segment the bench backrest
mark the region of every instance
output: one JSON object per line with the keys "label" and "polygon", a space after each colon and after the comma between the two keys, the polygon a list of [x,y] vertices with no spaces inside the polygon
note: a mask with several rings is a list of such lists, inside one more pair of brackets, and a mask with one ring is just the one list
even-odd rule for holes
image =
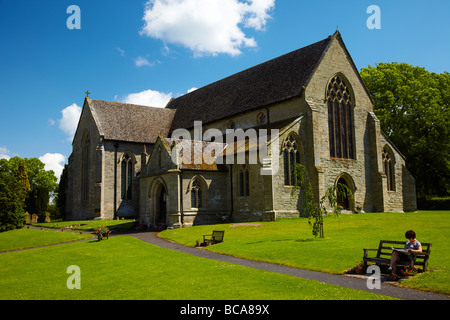
{"label": "bench backrest", "polygon": [[215,240],[217,242],[222,242],[224,237],[224,231],[218,231],[214,230],[212,233],[212,237],[213,235]]}
{"label": "bench backrest", "polygon": [[[391,247],[403,249],[406,241],[398,241],[380,240],[379,247],[377,253],[377,258],[390,258],[392,251]],[[428,260],[431,250],[431,243],[425,243],[421,242],[422,248],[422,254],[418,254],[416,260],[415,265],[424,265]]]}

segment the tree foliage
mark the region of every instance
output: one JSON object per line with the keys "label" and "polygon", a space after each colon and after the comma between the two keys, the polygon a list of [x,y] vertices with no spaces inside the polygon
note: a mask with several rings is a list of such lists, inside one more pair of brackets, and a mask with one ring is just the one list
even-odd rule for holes
{"label": "tree foliage", "polygon": [[16,192],[20,198],[20,202],[24,205],[27,197],[27,195],[31,190],[29,181],[28,176],[26,164],[24,161],[19,161],[18,165],[15,171],[15,177],[18,183],[18,188],[19,188]]}
{"label": "tree foliage", "polygon": [[58,189],[58,193],[56,199],[56,205],[59,217],[57,218],[60,218],[65,219],[66,215],[66,200],[67,196],[68,180],[68,166],[66,163],[65,165],[61,175],[59,184]]}
{"label": "tree foliage", "polygon": [[56,175],[52,170],[45,171],[45,165],[37,158],[26,158],[22,159],[18,157],[12,157],[9,161],[14,168],[18,168],[20,162],[25,162],[30,186],[30,191],[28,192],[25,204],[26,206],[25,210],[31,214],[34,213],[43,217],[46,213],[50,198],[50,195],[56,192],[58,187]]}
{"label": "tree foliage", "polygon": [[293,173],[295,177],[295,182],[291,191],[291,197],[294,198],[303,190],[302,205],[303,210],[308,218],[308,222],[312,229],[312,233],[316,237],[324,238],[324,228],[323,217],[327,215],[330,208],[336,216],[342,212],[338,202],[338,195],[345,199],[354,197],[351,191],[346,185],[339,183],[328,188],[317,204],[314,200],[313,189],[307,178],[307,173],[305,167],[300,164],[294,164]]}
{"label": "tree foliage", "polygon": [[0,159],[0,231],[23,227],[25,223],[25,210],[31,214],[35,213],[41,216],[44,216],[49,204],[50,194],[56,192],[58,187],[57,180],[53,171],[46,171],[42,162],[38,158],[22,159],[18,157],[14,157],[8,160],[4,159]]}
{"label": "tree foliage", "polygon": [[17,177],[17,171],[12,168],[9,162],[5,159],[0,159],[0,232],[22,227],[25,225],[24,204],[25,199],[24,194],[25,187],[21,185],[21,181]]}
{"label": "tree foliage", "polygon": [[444,196],[450,194],[450,73],[446,72],[439,74],[429,72],[423,68],[414,66],[404,63],[380,63],[373,67],[363,68],[360,73],[374,104],[374,111],[380,121],[381,129],[406,158],[406,166],[416,179],[417,192],[419,196],[436,195]]}

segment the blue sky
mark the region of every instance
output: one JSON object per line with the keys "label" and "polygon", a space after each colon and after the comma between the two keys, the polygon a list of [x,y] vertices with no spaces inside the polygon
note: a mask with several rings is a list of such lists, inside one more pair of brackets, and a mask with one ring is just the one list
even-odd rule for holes
{"label": "blue sky", "polygon": [[[423,67],[432,72],[440,73],[450,70],[450,1],[444,0],[419,1],[413,0],[340,0],[303,1],[298,0],[55,0],[0,0],[0,157],[39,157],[46,163],[47,167],[59,172],[72,151],[71,141],[87,89],[93,99],[138,103],[162,106],[167,100],[273,58],[323,39],[332,34],[338,29],[358,69],[381,62],[404,62]],[[365,23],[372,14],[366,12],[370,4],[380,7],[381,29],[369,29]],[[67,20],[73,15],[66,10],[71,4],[80,7],[80,29],[68,29]]]}

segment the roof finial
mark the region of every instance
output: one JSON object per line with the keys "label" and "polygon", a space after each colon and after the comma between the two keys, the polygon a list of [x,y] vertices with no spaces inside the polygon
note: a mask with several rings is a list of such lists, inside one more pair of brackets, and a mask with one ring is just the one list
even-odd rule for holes
{"label": "roof finial", "polygon": [[86,97],[89,97],[90,92],[88,91],[84,92],[86,93]]}

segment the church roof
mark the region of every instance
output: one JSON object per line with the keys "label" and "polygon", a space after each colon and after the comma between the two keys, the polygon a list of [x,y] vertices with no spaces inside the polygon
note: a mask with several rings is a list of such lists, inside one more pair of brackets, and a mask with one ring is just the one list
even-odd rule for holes
{"label": "church roof", "polygon": [[108,140],[126,141],[142,143],[154,143],[159,135],[167,136],[176,110],[115,102],[98,100],[93,100],[86,98],[89,104],[91,111],[96,122],[101,136]]}
{"label": "church roof", "polygon": [[[178,159],[178,168],[184,170],[220,171],[224,170],[224,166],[216,162],[217,157],[220,156],[227,145],[223,143],[178,139],[164,138],[166,146],[172,146],[176,148]],[[171,153],[172,149],[167,151]],[[197,147],[199,151],[196,151]]]}
{"label": "church roof", "polygon": [[334,35],[315,43],[263,63],[225,78],[170,101],[166,108],[159,108],[116,102],[86,99],[89,105],[100,132],[104,139],[142,143],[155,143],[158,136],[168,137],[173,130],[180,128],[191,129],[196,121],[201,121],[205,124],[257,109],[302,95],[302,88],[307,86],[313,74],[334,37],[340,35],[338,31]]}
{"label": "church roof", "polygon": [[203,87],[192,92],[172,100],[166,108],[177,110],[172,125],[170,132],[178,128],[193,128],[194,120],[207,123],[266,106],[301,95],[302,87],[306,87],[312,75],[329,45],[333,36],[329,36],[328,38],[253,67]]}

